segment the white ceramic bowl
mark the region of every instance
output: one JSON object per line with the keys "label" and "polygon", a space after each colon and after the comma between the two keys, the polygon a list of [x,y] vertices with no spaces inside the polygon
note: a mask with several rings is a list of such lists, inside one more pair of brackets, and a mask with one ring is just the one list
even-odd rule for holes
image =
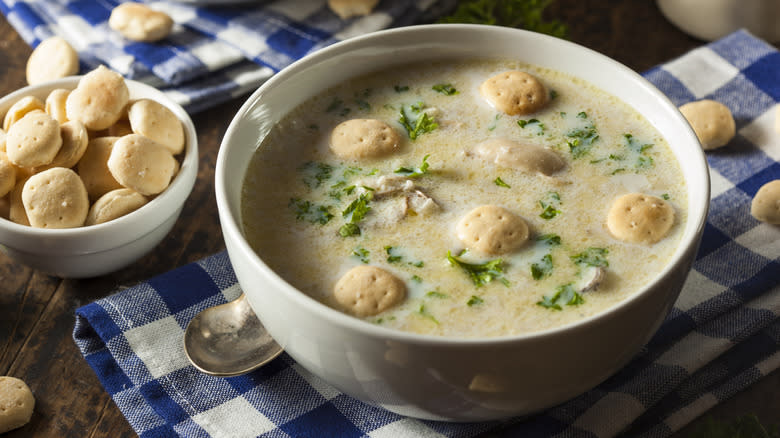
{"label": "white ceramic bowl", "polygon": [[[349,395],[403,415],[435,420],[470,421],[496,419],[535,412],[572,398],[602,382],[629,361],[651,337],[672,306],[689,271],[701,237],[709,202],[708,168],[698,140],[675,106],[659,91],[633,71],[601,54],[563,40],[512,28],[465,25],[427,25],[384,31],[352,39],[314,53],[272,77],[247,100],[228,128],[221,146],[216,167],[216,196],[226,246],[240,284],[267,330],[300,365]],[[408,62],[425,63],[432,59],[450,57],[482,57],[515,59],[576,75],[615,95],[642,113],[671,143],[688,183],[689,211],[682,239],[667,268],[641,291],[607,312],[563,328],[528,335],[483,339],[454,339],[403,333],[356,319],[327,307],[301,293],[272,271],[252,250],[242,234],[240,215],[240,192],[248,161],[273,124],[305,99],[354,76]]]}
{"label": "white ceramic bowl", "polygon": [[[67,229],[41,229],[17,224],[4,218],[0,218],[0,249],[14,260],[46,273],[66,278],[81,278],[98,276],[115,271],[139,259],[157,245],[168,233],[176,221],[187,198],[191,192],[198,173],[198,151],[196,131],[190,118],[186,111],[160,91],[147,85],[131,80],[126,80],[131,100],[143,98],[153,99],[171,109],[181,120],[184,127],[186,144],[179,172],[166,190],[139,209],[113,221],[91,226]],[[59,88],[74,89],[81,76],[73,76],[20,89],[0,99],[0,117],[3,117],[12,104],[27,95],[33,95],[43,100],[53,90]]]}

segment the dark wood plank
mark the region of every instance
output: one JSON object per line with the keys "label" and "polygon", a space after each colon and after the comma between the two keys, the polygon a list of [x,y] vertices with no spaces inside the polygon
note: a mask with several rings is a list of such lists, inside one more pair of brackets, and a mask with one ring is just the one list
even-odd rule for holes
{"label": "dark wood plank", "polygon": [[[232,116],[243,102],[242,97],[193,116],[198,133],[200,164],[197,182],[180,218],[169,235],[146,257],[115,274],[87,280],[63,280],[38,273],[0,254],[0,373],[22,378],[30,385],[38,401],[31,424],[5,435],[10,438],[25,437],[127,437],[136,436],[121,413],[102,388],[93,372],[81,356],[72,340],[75,308],[189,262],[195,261],[224,249],[213,190],[214,167],[221,139]],[[703,43],[682,33],[666,21],[651,1],[619,0],[608,2],[593,0],[556,0],[547,12],[568,24],[571,40],[603,53],[639,72],[681,55]],[[756,413],[764,421],[779,421],[780,403],[780,370],[712,409],[711,413],[721,418],[731,418],[748,413]],[[0,96],[25,85],[24,68],[30,49],[4,18],[0,18]],[[676,434],[675,438],[685,437],[699,423],[701,419]]]}

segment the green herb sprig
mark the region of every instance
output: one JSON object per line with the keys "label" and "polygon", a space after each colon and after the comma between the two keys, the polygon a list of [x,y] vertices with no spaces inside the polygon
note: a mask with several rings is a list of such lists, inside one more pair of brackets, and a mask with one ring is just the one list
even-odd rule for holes
{"label": "green herb sprig", "polygon": [[476,287],[481,287],[495,280],[502,282],[505,286],[509,286],[509,281],[504,278],[502,266],[503,262],[501,258],[488,261],[484,263],[478,264],[466,262],[454,256],[448,250],[447,258],[451,265],[459,267],[469,275]]}
{"label": "green herb sprig", "polygon": [[544,11],[553,0],[465,0],[458,2],[458,6],[451,15],[438,20],[443,23],[463,23],[495,25],[520,28],[547,34],[561,38],[566,38],[568,30],[566,25],[560,21],[555,19],[549,20],[544,17]]}

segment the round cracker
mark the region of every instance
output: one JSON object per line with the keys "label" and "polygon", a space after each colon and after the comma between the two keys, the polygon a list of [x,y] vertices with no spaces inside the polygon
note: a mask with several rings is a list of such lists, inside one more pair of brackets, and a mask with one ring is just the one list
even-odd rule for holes
{"label": "round cracker", "polygon": [[780,224],[780,179],[776,179],[763,185],[756,193],[751,203],[751,215],[758,220],[764,222],[772,224]]}
{"label": "round cracker", "polygon": [[688,121],[696,134],[704,150],[709,150],[721,147],[729,143],[735,135],[736,131],[735,121],[729,108],[717,101],[705,99],[698,101],[684,104],[678,108]]}
{"label": "round cracker", "polygon": [[179,154],[184,150],[185,142],[184,129],[180,119],[167,107],[155,101],[148,99],[141,99],[129,105],[128,112],[128,119],[133,132],[148,137],[169,149],[173,155]]}
{"label": "round cracker", "polygon": [[77,86],[69,95],[66,102],[67,119],[80,121],[90,130],[98,131],[108,128],[120,118],[129,100],[129,91],[123,77],[119,74],[102,65],[81,77]]}
{"label": "round cracker", "polygon": [[28,84],[33,85],[73,75],[79,72],[79,59],[78,54],[68,42],[59,36],[52,36],[42,41],[32,52],[27,62],[26,69],[26,77]]}
{"label": "round cracker", "polygon": [[383,269],[372,266],[358,266],[350,270],[339,279],[334,288],[334,294],[337,302],[348,312],[359,317],[375,315],[384,311],[402,302],[406,295],[406,285],[395,275]]}
{"label": "round cracker", "polygon": [[41,169],[35,169],[39,171],[55,167],[72,168],[78,163],[85,153],[89,142],[88,131],[81,122],[75,121],[69,121],[64,123],[60,126],[60,130],[62,141],[62,145],[51,163]]}
{"label": "round cracker", "polygon": [[9,108],[4,117],[3,122],[3,128],[7,133],[12,125],[23,118],[27,114],[34,111],[39,110],[43,111],[45,108],[45,103],[35,96],[25,96],[18,100]]}
{"label": "round cracker", "polygon": [[341,123],[334,128],[331,135],[330,148],[336,155],[344,159],[359,159],[376,158],[388,155],[397,149],[400,144],[400,137],[394,128],[382,121],[374,119],[352,119]]}
{"label": "round cracker", "polygon": [[20,178],[17,174],[17,183],[8,195],[9,209],[8,217],[11,221],[21,225],[31,226],[25,210],[22,200],[22,193],[25,182],[29,179],[30,175]]}
{"label": "round cracker", "polygon": [[456,226],[456,234],[459,240],[468,248],[486,254],[495,255],[508,253],[518,248],[528,240],[529,232],[528,226],[524,220],[510,211],[502,207],[494,205],[483,205],[472,210],[461,219]]}
{"label": "round cracker", "polygon": [[71,169],[56,167],[33,175],[25,182],[22,192],[22,201],[31,226],[38,228],[58,229],[79,227],[84,224],[89,208],[89,198],[81,178]]}
{"label": "round cracker", "polygon": [[0,151],[0,198],[11,192],[16,184],[16,166],[14,166],[6,156],[5,152]]}
{"label": "round cracker", "polygon": [[129,134],[116,141],[108,159],[108,169],[116,180],[123,186],[134,190],[144,195],[154,195],[160,193],[169,185],[176,167],[176,160],[168,149],[153,140],[138,134]]}
{"label": "round cracker", "polygon": [[126,38],[134,41],[145,42],[155,42],[166,38],[170,33],[173,27],[174,22],[170,16],[164,12],[155,10],[144,4],[131,2],[127,2],[114,7],[110,15],[108,23],[110,28],[118,32]]}
{"label": "round cracker", "polygon": [[77,164],[76,168],[79,175],[82,179],[89,195],[90,199],[95,200],[107,192],[123,187],[113,176],[108,168],[107,163],[114,145],[120,137],[98,137],[93,139],[89,140],[87,148],[84,154]]}
{"label": "round cracker", "polygon": [[71,91],[67,89],[56,89],[48,94],[44,103],[45,107],[45,112],[49,114],[53,118],[62,124],[68,121],[66,107],[67,98]]}
{"label": "round cracker", "polygon": [[499,73],[485,80],[480,87],[480,92],[494,108],[509,115],[524,115],[533,113],[542,109],[549,102],[547,89],[540,80],[531,74],[521,71],[513,70]]}
{"label": "round cracker", "polygon": [[148,202],[147,198],[134,190],[126,188],[112,190],[100,197],[90,208],[85,223],[88,226],[103,223],[118,218],[138,209]]}
{"label": "round cracker", "polygon": [[30,421],[34,410],[35,402],[34,396],[26,383],[22,380],[14,377],[6,376],[0,376],[0,434],[22,427]]}
{"label": "round cracker", "polygon": [[666,201],[658,197],[641,193],[631,193],[619,197],[613,203],[608,213],[607,220],[607,226],[612,235],[621,240],[628,242],[650,244],[657,242],[664,238],[673,226],[675,219],[674,208]]}
{"label": "round cracker", "polygon": [[356,16],[364,16],[370,14],[379,2],[379,0],[328,0],[328,5],[331,10],[342,19],[347,19]]}
{"label": "round cracker", "polygon": [[20,167],[34,167],[49,164],[55,157],[62,145],[62,140],[59,123],[45,112],[37,111],[29,113],[11,126],[6,139],[6,152],[11,162]]}

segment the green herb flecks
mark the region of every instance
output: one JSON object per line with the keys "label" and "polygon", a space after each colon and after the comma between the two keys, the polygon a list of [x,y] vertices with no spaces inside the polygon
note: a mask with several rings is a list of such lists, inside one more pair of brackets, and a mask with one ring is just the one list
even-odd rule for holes
{"label": "green herb flecks", "polygon": [[544,11],[553,0],[465,0],[459,2],[457,7],[451,15],[442,18],[438,21],[445,23],[465,23],[495,25],[520,28],[547,34],[561,38],[566,38],[567,32],[567,26],[559,20],[549,20],[544,17]]}
{"label": "green herb flecks", "polygon": [[499,113],[500,114],[496,114],[492,122],[488,127],[487,129],[490,131],[492,131],[496,129],[498,125],[498,123],[501,118],[501,114]]}
{"label": "green herb flecks", "polygon": [[589,120],[587,114],[584,112],[579,112],[576,117],[582,121],[582,126],[573,129],[566,133],[567,140],[566,141],[569,147],[570,152],[575,159],[582,157],[590,151],[594,143],[599,139],[599,135],[595,126],[592,121]]}
{"label": "green herb flecks", "polygon": [[330,213],[328,206],[321,205],[317,205],[307,200],[303,200],[298,198],[291,198],[288,204],[295,214],[297,220],[304,220],[311,223],[323,225],[328,223],[333,218],[333,214]]}
{"label": "green herb flecks", "polygon": [[567,284],[558,287],[553,295],[551,296],[544,295],[541,300],[536,304],[549,309],[558,310],[562,310],[564,306],[575,306],[584,303],[584,299],[582,297],[574,288],[571,284]]}
{"label": "green herb flecks", "polygon": [[358,247],[353,250],[351,255],[354,257],[358,258],[362,263],[366,264],[370,262],[369,255],[369,251],[362,247]]}
{"label": "green herb flecks", "polygon": [[549,220],[554,218],[558,216],[561,212],[559,208],[561,203],[560,195],[556,192],[548,192],[545,198],[539,201],[539,203],[543,211],[539,216],[545,220]]}
{"label": "green herb flecks", "polygon": [[643,143],[638,140],[631,134],[624,134],[625,147],[630,151],[635,158],[634,163],[634,168],[637,170],[647,169],[653,167],[654,162],[653,157],[648,154],[649,149],[653,148],[653,144]]}
{"label": "green herb flecks", "polygon": [[346,209],[341,213],[346,222],[339,230],[339,234],[343,237],[348,237],[362,234],[358,225],[372,208],[368,205],[372,196],[370,191],[359,195],[356,199],[352,201]]}
{"label": "green herb flecks", "polygon": [[409,91],[409,86],[394,85],[394,90],[398,93]]}
{"label": "green herb flecks", "polygon": [[339,116],[344,117],[348,115],[351,111],[351,109],[345,105],[343,100],[335,96],[331,102],[326,109],[326,112],[331,113],[337,113]]}
{"label": "green herb flecks", "polygon": [[481,297],[474,295],[472,295],[467,302],[467,306],[471,307],[484,303],[484,301]]}
{"label": "green herb flecks", "polygon": [[551,233],[537,236],[535,240],[541,242],[542,242],[551,247],[556,246],[561,244],[561,239],[559,235]]}
{"label": "green herb flecks", "polygon": [[393,171],[397,174],[410,178],[415,178],[423,175],[427,173],[429,168],[429,164],[427,161],[430,155],[425,155],[419,167],[401,167]]}
{"label": "green herb flecks", "polygon": [[502,259],[496,259],[480,264],[466,262],[454,256],[448,250],[447,258],[451,265],[459,267],[470,276],[473,282],[476,287],[481,287],[495,280],[502,282],[506,287],[510,284],[503,276]]}
{"label": "green herb flecks", "polygon": [[534,280],[540,280],[549,276],[550,276],[553,270],[553,262],[551,254],[547,253],[549,254],[544,255],[538,263],[533,263],[531,266],[531,273]]}
{"label": "green herb flecks", "polygon": [[589,247],[584,251],[570,257],[575,264],[596,267],[608,267],[609,265],[607,258],[609,252],[607,248]]}
{"label": "green herb flecks", "polygon": [[444,299],[449,298],[449,296],[436,290],[432,290],[434,291],[428,291],[425,295],[426,297],[438,299]]}
{"label": "green herb flecks", "polygon": [[303,183],[309,188],[319,188],[323,183],[331,178],[334,168],[334,166],[321,162],[309,161],[300,166],[299,169],[302,175]]}
{"label": "green herb flecks", "polygon": [[545,131],[545,126],[542,122],[535,118],[527,120],[518,120],[517,123],[519,127],[524,129],[527,127],[536,129],[536,135],[543,135]]}
{"label": "green herb flecks", "polygon": [[387,257],[386,259],[388,263],[397,263],[401,261],[403,257],[401,255],[397,254],[397,249],[394,247],[389,245],[384,247]]}
{"label": "green herb flecks", "polygon": [[432,321],[433,322],[438,325],[439,321],[426,309],[424,304],[421,304],[418,309],[417,313],[421,316]]}
{"label": "green herb flecks", "polygon": [[459,94],[459,91],[451,84],[436,84],[431,88],[435,91],[448,96],[455,95]]}
{"label": "green herb flecks", "polygon": [[419,136],[425,133],[429,133],[438,128],[438,125],[435,121],[434,117],[423,111],[425,107],[424,102],[418,102],[407,107],[401,106],[400,113],[399,123],[403,126],[411,140],[415,140]]}
{"label": "green herb flecks", "polygon": [[500,187],[508,188],[512,188],[510,186],[499,177],[498,177],[494,180],[494,184]]}

